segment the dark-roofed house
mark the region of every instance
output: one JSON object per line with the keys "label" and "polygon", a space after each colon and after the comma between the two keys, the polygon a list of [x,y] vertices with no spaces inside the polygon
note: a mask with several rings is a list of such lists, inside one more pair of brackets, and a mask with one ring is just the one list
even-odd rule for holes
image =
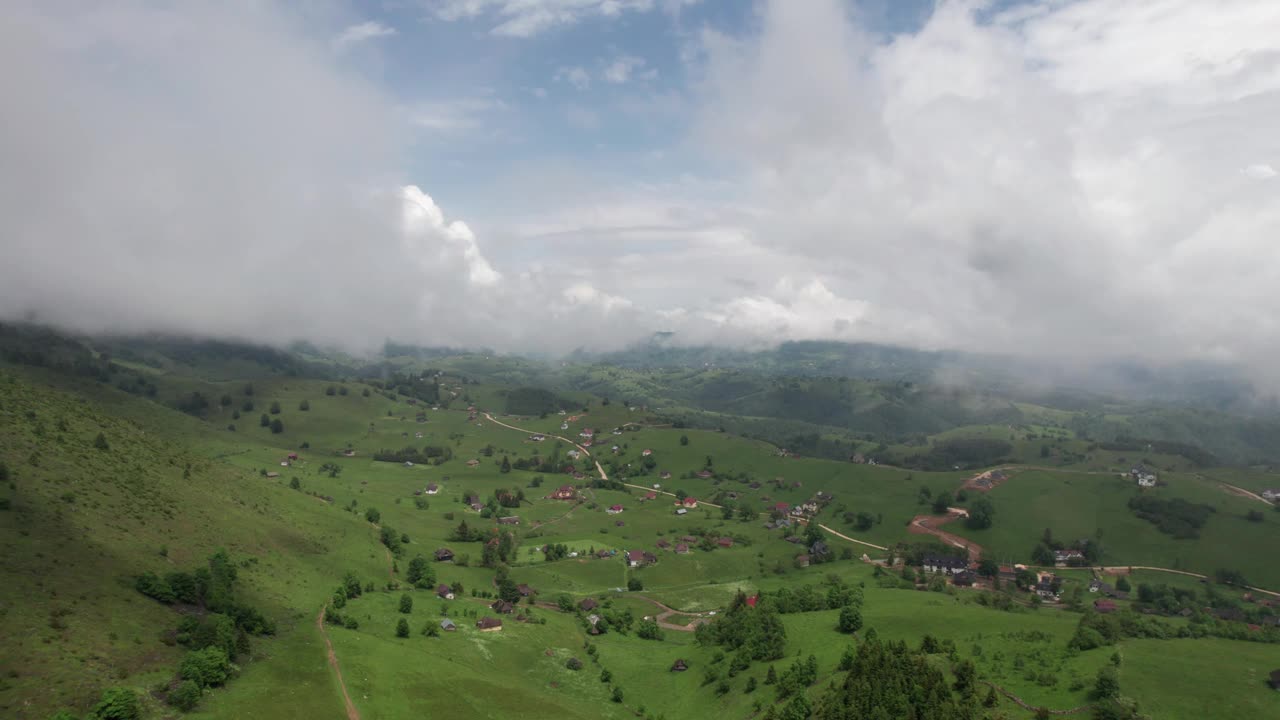
{"label": "dark-roofed house", "polygon": [[1098,612],[1104,614],[1108,614],[1116,611],[1117,607],[1116,603],[1112,600],[1102,599],[1094,602],[1094,609]]}
{"label": "dark-roofed house", "polygon": [[526,584],[522,584],[518,585],[519,594],[523,597],[528,597],[532,595],[536,594],[536,590]]}
{"label": "dark-roofed house", "polygon": [[454,553],[448,548],[440,548],[435,551],[434,556],[436,561],[445,562],[452,561],[454,557]]}
{"label": "dark-roofed house", "polygon": [[689,545],[685,543],[677,543],[674,548],[674,551],[678,554],[689,554]]}
{"label": "dark-roofed house", "polygon": [[809,555],[805,554],[800,554],[795,557],[794,561],[797,567],[803,568],[810,566],[811,559]]}
{"label": "dark-roofed house", "polygon": [[930,555],[923,558],[923,568],[926,573],[941,573],[953,575],[967,568],[967,561],[961,558],[951,557],[934,556]]}
{"label": "dark-roofed house", "polygon": [[728,537],[721,537],[716,541],[718,546],[722,548],[729,548],[733,546],[734,542],[732,538]]}
{"label": "dark-roofed house", "polygon": [[455,596],[450,586],[445,584],[439,584],[436,589],[437,595],[443,599],[449,600],[453,600]]}
{"label": "dark-roofed house", "polygon": [[952,576],[952,581],[955,586],[961,586],[972,587],[976,581],[977,575],[973,571],[965,569],[957,573]]}
{"label": "dark-roofed house", "polygon": [[426,487],[426,494],[433,495],[438,494],[439,490],[439,486],[435,483],[429,483]]}
{"label": "dark-roofed house", "polygon": [[444,618],[440,623],[440,627],[445,631],[451,632],[457,629],[455,624],[450,618]]}
{"label": "dark-roofed house", "polygon": [[502,630],[502,622],[500,619],[489,617],[484,617],[477,621],[476,626],[481,632],[498,631]]}
{"label": "dark-roofed house", "polygon": [[585,598],[577,605],[584,611],[590,611],[596,609],[598,606],[598,602],[592,598]]}
{"label": "dark-roofed house", "polygon": [[572,500],[576,499],[577,495],[575,488],[571,485],[564,485],[551,494],[551,499],[560,500]]}
{"label": "dark-roofed house", "polygon": [[506,517],[502,517],[498,519],[498,524],[512,525],[516,525],[520,524],[520,520],[518,516],[508,516]]}
{"label": "dark-roofed house", "polygon": [[[683,659],[677,659],[673,664],[670,671],[677,672],[685,672],[688,668],[688,663]],[[1280,674],[1280,670],[1273,674],[1273,680],[1276,675]]]}
{"label": "dark-roofed house", "polygon": [[661,539],[656,542],[656,546],[661,549],[671,549],[671,543],[664,539]]}
{"label": "dark-roofed house", "polygon": [[499,599],[497,600],[490,606],[492,610],[500,614],[511,614],[514,609],[514,604],[508,601]]}

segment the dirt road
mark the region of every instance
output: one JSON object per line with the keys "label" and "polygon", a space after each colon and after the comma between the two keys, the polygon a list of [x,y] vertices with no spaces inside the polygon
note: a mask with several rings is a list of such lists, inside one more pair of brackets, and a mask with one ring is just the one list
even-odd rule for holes
{"label": "dirt road", "polygon": [[982,550],[981,546],[955,534],[937,529],[942,525],[958,519],[961,515],[957,513],[949,513],[943,516],[921,515],[914,517],[909,526],[909,532],[917,534],[926,534],[934,536],[955,547],[966,550],[970,562],[976,562],[981,558]]}
{"label": "dirt road", "polygon": [[1226,483],[1218,483],[1223,490],[1231,494],[1241,497],[1252,499],[1270,506],[1273,504],[1259,495],[1245,489]]}
{"label": "dirt road", "polygon": [[847,541],[866,546],[883,551],[887,551],[888,548],[852,538],[847,536],[824,525],[819,523],[818,527],[831,534]]}
{"label": "dirt road", "polygon": [[344,700],[346,713],[348,720],[360,720],[360,715],[352,701],[344,681],[335,652],[325,630],[324,621],[329,604],[325,604],[320,610],[316,618],[316,626],[326,646],[328,662],[336,675]]}

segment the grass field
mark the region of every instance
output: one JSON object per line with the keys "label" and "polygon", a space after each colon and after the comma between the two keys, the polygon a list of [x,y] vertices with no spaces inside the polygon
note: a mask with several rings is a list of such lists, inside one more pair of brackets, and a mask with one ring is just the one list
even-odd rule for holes
{"label": "grass field", "polygon": [[[493,591],[494,570],[479,567],[483,544],[448,539],[460,521],[487,531],[499,527],[461,502],[470,493],[486,498],[499,488],[524,490],[512,578],[538,589],[540,599],[599,597],[640,617],[660,612],[646,597],[685,612],[720,611],[735,594],[820,582],[828,575],[867,585],[863,619],[883,637],[916,643],[926,633],[954,642],[960,657],[974,659],[982,675],[1035,704],[1065,709],[1086,702],[1087,685],[1111,651],[1066,652],[1078,615],[1054,609],[1002,612],[977,605],[974,592],[936,593],[876,588],[871,567],[852,559],[796,570],[796,548],[759,518],[726,520],[710,506],[677,517],[669,497],[643,503],[638,492],[590,489],[581,505],[544,499],[566,476],[500,471],[500,462],[554,452],[553,447],[458,409],[431,411],[348,381],[346,394],[327,395],[328,382],[256,375],[251,399],[234,368],[218,374],[158,374],[165,392],[230,393],[234,401],[204,422],[109,388],[32,371],[0,371],[0,455],[13,475],[0,521],[0,641],[0,715],[41,719],[60,706],[85,711],[105,685],[122,684],[144,692],[171,677],[181,652],[159,638],[178,616],[133,591],[130,578],[142,572],[192,567],[221,546],[240,562],[246,598],[280,623],[277,637],[258,641],[239,678],[205,698],[195,715],[208,718],[343,717],[342,699],[313,621],[347,570],[378,587],[344,608],[360,628],[327,628],[349,691],[362,718],[635,717],[750,717],[774,696],[767,686],[746,693],[747,677],[762,681],[767,667],[759,663],[729,680],[710,649],[695,645],[692,634],[668,629],[660,642],[612,633],[592,639],[598,658],[585,654],[588,637],[575,617],[539,607],[532,615],[546,624],[511,622],[499,633],[479,633],[473,625],[486,606],[472,591]],[[605,431],[593,450],[617,478],[705,498],[736,496],[728,502],[763,511],[776,502],[801,502],[820,490],[836,496],[820,520],[854,537],[883,545],[910,539],[905,523],[920,511],[918,489],[955,490],[966,473],[930,473],[783,456],[771,445],[714,432],[651,427],[646,412],[576,396],[590,411],[583,417],[500,418],[519,427],[576,437],[585,426]],[[997,522],[989,532],[967,533],[1003,557],[1024,558],[1046,526],[1062,538],[1093,537],[1102,526],[1108,562],[1213,569],[1226,558],[1260,584],[1273,577],[1261,554],[1236,553],[1238,546],[1275,547],[1277,523],[1244,520],[1249,504],[1189,475],[1171,475],[1165,492],[1219,507],[1198,544],[1173,542],[1123,506],[1134,490],[1114,476],[1027,471],[992,492]],[[1223,641],[1123,642],[1123,687],[1159,717],[1191,717],[1195,703],[1169,700],[1191,692],[1196,663],[1211,663],[1229,691],[1197,694],[1233,717],[1264,716],[1274,700],[1254,683],[1272,647]],[[395,638],[399,592],[380,589],[417,554],[427,556],[445,546],[469,562],[431,563],[439,581],[464,584],[463,597],[448,603],[416,590],[409,638]],[[821,668],[814,695],[830,681],[848,639],[835,631],[835,611],[787,615],[787,658],[814,653]],[[619,558],[544,561],[538,547],[561,542],[578,551],[643,549],[658,555],[657,565],[632,570]],[[427,445],[450,448],[454,459],[438,466],[375,462],[375,450]],[[677,555],[656,542],[705,533],[736,538],[733,546]],[[410,537],[401,557],[390,563],[364,513]],[[866,533],[853,532],[839,516],[845,511],[871,513],[881,519]],[[461,628],[436,639],[419,633],[447,612]],[[285,431],[274,435],[257,421],[277,401]],[[466,385],[476,402],[501,402],[501,387]],[[721,696],[702,681],[708,667],[727,677],[731,692]],[[716,478],[691,477],[709,458]],[[690,662],[689,673],[668,671],[677,657]],[[633,578],[643,583],[640,593],[617,592]],[[429,482],[442,486],[438,495],[417,495]],[[564,666],[571,656],[587,663],[579,672]],[[149,699],[150,716],[170,713]],[[614,686],[623,690],[623,703],[609,701]],[[626,507],[618,516],[603,511],[614,503]],[[101,431],[110,449],[92,447]],[[249,399],[255,408],[231,417]],[[1011,718],[1023,712],[1003,702]]]}

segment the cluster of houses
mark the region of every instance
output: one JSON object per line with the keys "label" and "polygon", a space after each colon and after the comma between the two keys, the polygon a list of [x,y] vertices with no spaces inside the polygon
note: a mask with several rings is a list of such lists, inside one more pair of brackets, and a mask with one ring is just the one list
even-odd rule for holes
{"label": "cluster of houses", "polygon": [[687,495],[684,499],[679,500],[675,503],[677,507],[675,511],[675,515],[684,515],[688,513],[688,511],[697,507],[698,503],[697,499]]}

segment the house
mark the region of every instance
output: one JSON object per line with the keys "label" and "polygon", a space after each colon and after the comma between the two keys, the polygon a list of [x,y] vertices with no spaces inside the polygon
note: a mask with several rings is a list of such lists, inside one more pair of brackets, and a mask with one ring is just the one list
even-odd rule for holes
{"label": "house", "polygon": [[1113,600],[1101,599],[1094,602],[1094,608],[1098,613],[1105,614],[1109,614],[1116,611],[1117,607],[1116,603]]}
{"label": "house", "polygon": [[821,558],[831,554],[828,546],[824,541],[820,540],[813,543],[809,550],[811,555]]}
{"label": "house", "polygon": [[477,459],[471,459],[466,462],[466,466],[471,468],[477,467],[481,462]]}
{"label": "house", "polygon": [[511,525],[516,525],[520,524],[520,520],[518,516],[508,516],[506,517],[502,517],[498,519],[498,524]]}
{"label": "house", "polygon": [[353,450],[348,449],[342,452],[343,457],[354,457],[357,453]]}
{"label": "house", "polygon": [[429,495],[433,495],[438,494],[439,490],[439,486],[434,483],[429,483],[426,487],[425,492]]}
{"label": "house", "polygon": [[572,500],[576,499],[577,495],[575,488],[571,485],[564,485],[551,494],[551,499],[560,500]]}
{"label": "house", "polygon": [[448,618],[444,618],[440,623],[441,629],[447,632],[452,632],[457,630],[456,626],[454,622]]}
{"label": "house", "polygon": [[624,507],[619,504],[615,504],[607,509],[606,512],[609,514],[618,514],[624,512]]}
{"label": "house", "polygon": [[707,479],[713,477],[713,473],[709,470],[702,470],[696,473],[696,477],[703,479]]}
{"label": "house", "polygon": [[1055,562],[1055,566],[1059,567],[1084,565],[1086,561],[1084,555],[1081,551],[1072,549],[1066,550],[1058,550],[1054,552]]}
{"label": "house", "polygon": [[517,589],[522,597],[528,597],[537,594],[537,591],[533,589],[533,588],[526,584],[520,584]]}
{"label": "house", "polygon": [[489,617],[484,617],[477,621],[476,626],[481,632],[500,631],[502,628],[502,622],[500,619]]}
{"label": "house", "polygon": [[300,459],[297,453],[292,452],[287,454],[287,459],[291,461]]}
{"label": "house", "polygon": [[626,558],[628,566],[633,567],[640,567],[650,565],[657,562],[657,556],[647,551],[633,550],[626,553]]}
{"label": "house", "polygon": [[1157,474],[1154,470],[1140,464],[1132,469],[1129,474],[1131,479],[1135,480],[1138,486],[1144,488],[1155,487],[1157,483]]}
{"label": "house", "polygon": [[508,601],[499,599],[490,605],[491,609],[500,614],[511,614],[514,609],[514,604]]}
{"label": "house", "polygon": [[280,477],[280,473],[275,471],[266,473],[265,477],[269,479],[276,478]]}
{"label": "house", "polygon": [[584,428],[580,433],[580,437],[587,439],[593,438],[595,431],[591,428]]}
{"label": "house", "polygon": [[679,515],[683,515],[687,514],[688,511],[684,508],[680,508],[675,511],[675,514]]}
{"label": "house", "polygon": [[967,561],[961,558],[936,556],[926,556],[923,560],[923,568],[926,573],[943,573],[949,575],[953,575],[966,569],[967,567]]}
{"label": "house", "polygon": [[690,550],[689,549],[689,545],[685,543],[677,543],[674,548],[674,549],[677,554],[688,554]]}
{"label": "house", "polygon": [[436,589],[436,592],[439,597],[446,600],[451,600],[455,599],[455,595],[449,585],[443,584],[439,584]]}
{"label": "house", "polygon": [[641,452],[642,456],[647,457],[652,455],[652,450],[650,449],[645,449]]}
{"label": "house", "polygon": [[657,540],[656,546],[661,549],[670,549],[671,545],[668,541],[664,539]]}
{"label": "house", "polygon": [[1088,587],[1090,593],[1097,593],[1099,592],[1107,596],[1114,596],[1115,590],[1113,586],[1107,583],[1097,579],[1096,580],[1091,581]]}
{"label": "house", "polygon": [[435,551],[434,556],[436,561],[441,562],[445,562],[452,561],[454,557],[454,553],[448,548],[440,548]]}
{"label": "house", "polygon": [[473,502],[468,506],[474,511],[479,512],[483,510],[485,506],[481,503],[477,502]]}
{"label": "house", "polygon": [[644,500],[652,501],[657,499],[657,493],[652,491],[649,492],[644,495]]}
{"label": "house", "polygon": [[790,509],[790,504],[783,502],[777,502],[774,506],[774,511],[779,513],[786,514]]}
{"label": "house", "polygon": [[952,576],[953,586],[970,587],[976,583],[977,575],[973,571],[966,569],[957,573]]}
{"label": "house", "polygon": [[1051,574],[1044,574],[1034,587],[1034,591],[1041,599],[1049,601],[1057,601],[1059,597],[1059,591],[1060,585]]}
{"label": "house", "polygon": [[[675,672],[685,672],[688,668],[688,663],[683,659],[677,659],[673,664],[670,671]],[[1273,679],[1280,675],[1280,670],[1273,673]]]}
{"label": "house", "polygon": [[601,633],[600,629],[598,627],[601,617],[596,614],[589,614],[586,619],[590,625],[589,634],[593,635],[597,635]]}
{"label": "house", "polygon": [[731,548],[734,543],[733,539],[729,537],[720,537],[716,542],[717,545],[722,548]]}
{"label": "house", "polygon": [[590,611],[598,607],[598,602],[592,598],[586,598],[579,602],[579,608],[585,611]]}
{"label": "house", "polygon": [[665,480],[671,478],[672,474],[668,471],[663,471],[659,473],[659,478]]}
{"label": "house", "polygon": [[688,509],[696,508],[699,502],[694,498],[690,496],[683,499],[680,504],[685,508],[690,508]]}
{"label": "house", "polygon": [[802,568],[809,567],[811,560],[810,556],[806,554],[801,554],[796,556],[794,560],[797,567]]}
{"label": "house", "polygon": [[1266,500],[1273,502],[1280,501],[1280,489],[1276,488],[1272,488],[1270,489],[1266,489],[1261,492],[1261,497]]}
{"label": "house", "polygon": [[575,449],[571,449],[565,454],[572,459],[578,459],[581,455],[580,451]]}
{"label": "house", "polygon": [[562,423],[560,427],[561,431],[570,429],[569,428],[567,423]]}

